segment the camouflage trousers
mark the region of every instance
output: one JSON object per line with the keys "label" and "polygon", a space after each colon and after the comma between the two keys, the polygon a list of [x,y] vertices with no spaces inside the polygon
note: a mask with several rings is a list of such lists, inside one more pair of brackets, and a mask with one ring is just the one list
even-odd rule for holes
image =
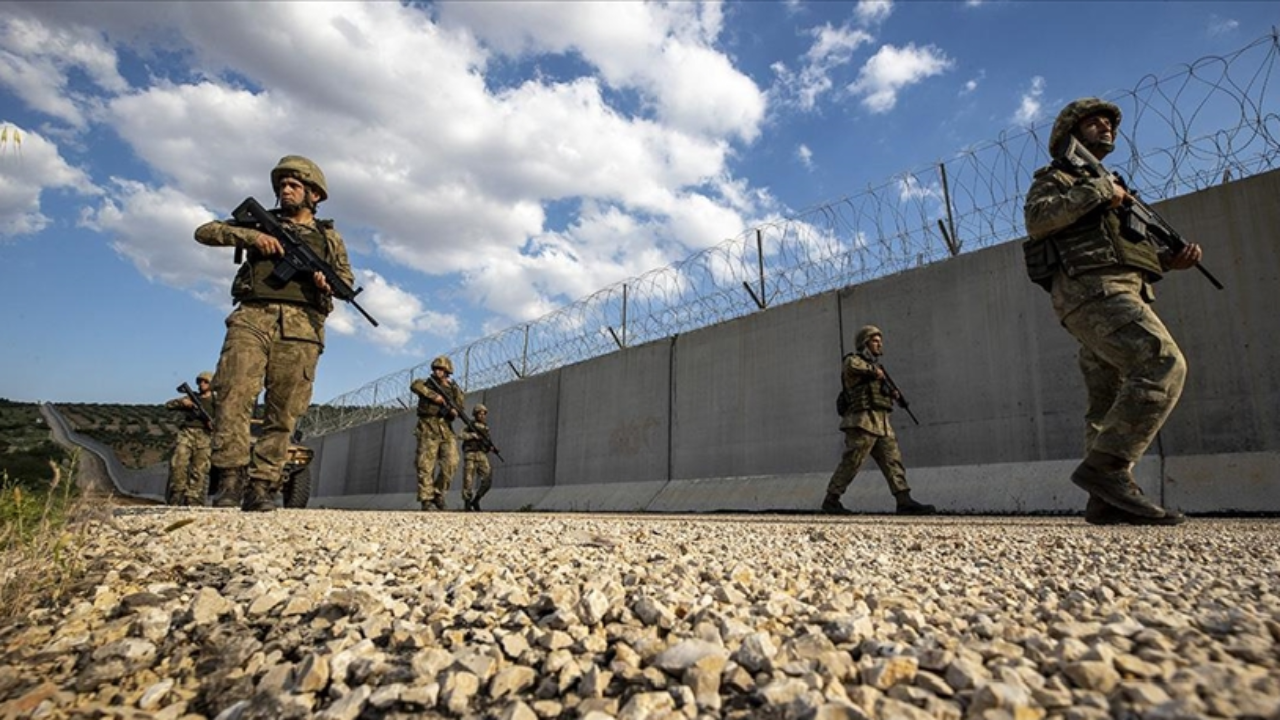
{"label": "camouflage trousers", "polygon": [[205,505],[210,467],[211,436],[205,429],[197,427],[183,427],[178,430],[176,443],[169,464],[168,486],[166,492],[166,498],[171,505]]}
{"label": "camouflage trousers", "polygon": [[909,491],[905,476],[905,469],[896,437],[891,435],[879,436],[857,428],[844,429],[845,437],[845,449],[840,462],[830,480],[827,489],[829,495],[842,496],[851,483],[868,455],[874,459],[882,472],[890,489],[894,494]]}
{"label": "camouflage trousers", "polygon": [[[315,372],[322,346],[315,342],[287,338],[280,303],[240,305],[226,320],[227,331],[215,375],[213,390],[218,398],[212,447],[212,465],[217,468],[249,467],[249,479],[266,481],[272,489],[279,487],[291,435],[298,419],[309,408]],[[250,425],[257,397],[265,389],[262,432],[256,443],[251,440]]]}
{"label": "camouflage trousers", "polygon": [[455,435],[443,419],[436,417],[419,417],[415,432],[417,443],[417,498],[420,503],[439,499],[441,503],[458,468],[459,454]]}
{"label": "camouflage trousers", "polygon": [[[1185,358],[1163,323],[1147,303],[1136,293],[1121,293],[1085,303],[1062,319],[1064,326],[1081,343],[1078,359],[1087,391],[1085,452],[1097,451],[1135,462],[1144,454],[1179,399],[1187,372]],[[1115,318],[1127,315],[1134,319],[1114,329]]]}
{"label": "camouflage trousers", "polygon": [[[492,468],[486,453],[473,451],[464,453],[464,467],[462,493],[464,500],[479,499],[483,498],[491,488],[492,478]],[[477,490],[477,478],[479,482]]]}

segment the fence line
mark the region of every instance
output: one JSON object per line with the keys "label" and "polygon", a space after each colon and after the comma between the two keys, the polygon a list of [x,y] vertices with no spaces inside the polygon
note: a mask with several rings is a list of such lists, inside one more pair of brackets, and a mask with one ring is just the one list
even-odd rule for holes
{"label": "fence line", "polygon": [[[771,218],[729,240],[670,265],[608,287],[531,322],[519,324],[449,351],[462,387],[473,392],[633,346],[749,314],[762,309],[935,262],[1022,236],[1022,201],[1035,169],[1049,162],[1046,147],[1052,118],[1028,127],[1006,130],[991,141],[972,146],[938,163],[896,175],[878,185],[788,216]],[[1130,90],[1108,96],[1125,114],[1120,130],[1128,156],[1112,155],[1109,160],[1149,202],[1166,199],[1269,170],[1280,164],[1280,120],[1275,93],[1268,93],[1280,46],[1280,35],[1275,30],[1229,55],[1204,57],[1165,76],[1146,75]],[[408,387],[412,379],[430,372],[426,362],[380,378],[311,409],[299,426],[309,435],[319,435],[366,423],[414,406]]]}

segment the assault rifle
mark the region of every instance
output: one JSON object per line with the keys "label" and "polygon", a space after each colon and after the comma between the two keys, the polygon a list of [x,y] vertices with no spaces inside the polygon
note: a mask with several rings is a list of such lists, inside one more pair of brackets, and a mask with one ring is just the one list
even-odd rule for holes
{"label": "assault rifle", "polygon": [[177,391],[185,394],[194,405],[190,410],[203,424],[211,433],[214,429],[213,424],[213,420],[206,411],[200,401],[198,394],[190,387],[188,383],[184,382],[177,387]]}
{"label": "assault rifle", "polygon": [[[1099,160],[1072,135],[1064,159],[1073,167],[1085,171],[1095,177],[1113,180],[1129,193],[1129,198],[1124,205],[1125,211],[1122,216],[1122,235],[1128,240],[1136,243],[1150,238],[1161,251],[1177,254],[1187,246],[1187,242],[1167,221],[1129,189],[1121,176],[1117,173],[1107,170]],[[1198,261],[1195,266],[1217,289],[1222,290],[1224,285]]]}
{"label": "assault rifle", "polygon": [[274,237],[284,246],[285,254],[275,265],[268,282],[281,285],[290,281],[296,273],[303,272],[310,278],[316,271],[323,274],[334,296],[349,303],[357,310],[375,327],[380,324],[354,300],[363,288],[353,288],[339,276],[331,265],[325,261],[308,245],[298,238],[281,223],[275,214],[267,210],[254,197],[248,197],[232,213],[233,220],[238,226],[255,227]]}
{"label": "assault rifle", "polygon": [[493,443],[488,432],[478,427],[462,408],[455,405],[449,395],[432,374],[425,377],[425,382],[431,390],[439,395],[442,399],[446,409],[455,412],[464,423],[468,430],[480,437],[482,443],[487,446],[485,451],[491,451],[500,460],[505,463],[498,449]]}
{"label": "assault rifle", "polygon": [[875,363],[875,366],[879,368],[883,374],[883,381],[888,388],[896,397],[896,402],[902,409],[906,411],[909,417],[913,420],[914,424],[919,425],[919,421],[911,410],[908,402],[903,394],[882,365]]}

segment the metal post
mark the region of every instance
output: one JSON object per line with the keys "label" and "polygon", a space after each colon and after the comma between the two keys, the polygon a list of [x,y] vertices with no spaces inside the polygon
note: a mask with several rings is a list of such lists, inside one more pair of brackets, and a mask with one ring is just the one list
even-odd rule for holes
{"label": "metal post", "polygon": [[944,163],[940,163],[939,166],[949,231],[949,235],[944,229],[943,236],[945,241],[952,256],[958,255],[960,251],[960,243],[956,232],[951,200],[950,201],[948,180]]}

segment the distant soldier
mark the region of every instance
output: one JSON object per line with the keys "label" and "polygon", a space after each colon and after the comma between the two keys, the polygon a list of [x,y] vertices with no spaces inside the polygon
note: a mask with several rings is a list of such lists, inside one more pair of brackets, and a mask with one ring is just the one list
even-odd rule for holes
{"label": "distant soldier", "polygon": [[926,515],[935,513],[935,506],[919,503],[911,498],[898,443],[889,419],[894,403],[899,397],[877,361],[883,352],[882,332],[877,328],[869,325],[860,329],[856,337],[857,352],[846,354],[842,367],[842,388],[846,405],[840,426],[845,435],[845,449],[841,461],[830,480],[821,511],[830,514],[845,514],[851,512],[840,503],[840,498],[851,483],[869,454],[878,464],[896,500],[896,510],[898,514]]}
{"label": "distant soldier", "polygon": [[417,498],[423,511],[446,510],[446,495],[459,462],[457,439],[452,428],[452,421],[458,417],[457,412],[450,408],[464,408],[464,392],[452,381],[453,365],[449,357],[439,356],[431,362],[431,372],[436,384],[449,395],[447,399],[431,387],[424,378],[414,379],[409,388],[419,399],[417,411],[418,420],[415,432],[417,443]]}
{"label": "distant soldier", "polygon": [[[232,295],[237,307],[226,320],[226,333],[216,373],[218,405],[213,442],[212,465],[220,491],[214,505],[250,511],[273,511],[290,440],[297,421],[310,404],[316,367],[324,345],[324,324],[333,307],[332,291],[323,273],[298,273],[282,284],[272,274],[286,250],[277,238],[258,229],[214,220],[196,229],[195,240],[204,245],[247,250],[247,257],[232,283]],[[318,166],[307,158],[291,154],[281,159],[269,175],[280,208],[275,211],[281,223],[333,268],[336,275],[348,283],[354,280],[345,245],[331,221],[316,218],[317,205],[328,198],[326,179]],[[256,399],[265,386],[263,432],[256,443],[251,442],[250,423]]]}
{"label": "distant soldier", "polygon": [[1154,298],[1152,286],[1166,270],[1194,268],[1203,253],[1197,244],[1187,244],[1178,254],[1163,253],[1149,237],[1126,237],[1123,227],[1130,195],[1114,178],[1086,176],[1066,160],[1073,136],[1099,161],[1113,150],[1121,114],[1118,106],[1097,98],[1083,98],[1067,104],[1056,118],[1048,142],[1053,163],[1036,171],[1024,205],[1027,239],[1025,247],[1028,273],[1050,292],[1054,314],[1080,345],[1078,360],[1087,392],[1085,457],[1069,479],[1090,494],[1084,518],[1091,524],[1175,525],[1184,521],[1183,514],[1163,508],[1144,496],[1132,478],[1131,466],[1144,454],[1181,396],[1187,368],[1180,349],[1150,305]]}
{"label": "distant soldier", "polygon": [[191,398],[185,395],[166,402],[165,408],[183,411],[184,418],[178,430],[175,445],[170,461],[166,500],[170,505],[187,506],[203,506],[206,502],[210,464],[211,439],[213,430],[203,419],[216,417],[216,400],[211,388],[213,374],[206,371],[196,377],[198,403],[205,413],[202,418]]}
{"label": "distant soldier", "polygon": [[492,468],[488,456],[488,452],[497,452],[497,448],[492,446],[487,420],[488,412],[486,405],[477,404],[473,411],[473,423],[478,433],[466,428],[461,431],[462,446],[464,457],[464,471],[462,492],[465,510],[480,511],[480,501],[491,488],[492,478]]}

